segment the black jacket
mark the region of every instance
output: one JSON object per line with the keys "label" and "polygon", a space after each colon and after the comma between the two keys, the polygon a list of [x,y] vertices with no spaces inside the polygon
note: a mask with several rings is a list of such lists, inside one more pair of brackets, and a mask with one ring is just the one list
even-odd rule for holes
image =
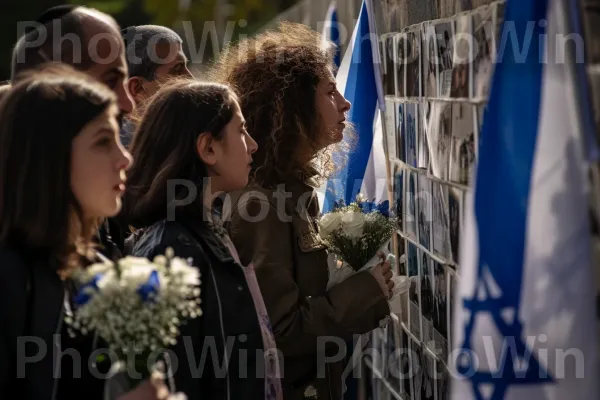
{"label": "black jacket", "polygon": [[[235,261],[214,230],[202,223],[188,223],[163,220],[135,235],[132,255],[152,259],[157,255],[164,254],[168,247],[173,248],[175,256],[187,259],[201,270],[201,300],[202,316],[191,321],[183,327],[181,335],[173,350],[177,358],[177,369],[175,373],[176,389],[185,393],[189,399],[265,399],[263,357],[263,345],[260,327],[253,301],[242,267]],[[229,353],[228,368],[224,359],[226,343]]]}
{"label": "black jacket", "polygon": [[[87,373],[83,373],[84,378],[76,381],[76,385],[58,385],[63,382],[56,377],[53,357],[61,357],[61,340],[53,340],[53,336],[63,334],[65,287],[57,274],[49,264],[36,259],[31,255],[5,248],[0,248],[0,348],[0,393],[5,396],[15,389],[20,399],[44,400],[55,398],[81,398],[84,394],[86,399],[100,398],[103,383],[94,379]],[[86,347],[85,352],[79,352],[82,357],[82,366],[87,365],[87,356],[93,349]]]}

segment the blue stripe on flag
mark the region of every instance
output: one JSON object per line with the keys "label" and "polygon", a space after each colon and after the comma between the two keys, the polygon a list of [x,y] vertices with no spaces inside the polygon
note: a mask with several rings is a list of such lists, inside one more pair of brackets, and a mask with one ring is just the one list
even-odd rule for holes
{"label": "blue stripe on flag", "polygon": [[[538,59],[544,50],[537,38],[546,31],[536,22],[546,18],[547,1],[533,0],[508,1],[506,8],[506,21],[513,21],[519,44],[526,43],[526,38],[531,37],[529,48],[524,59],[511,51],[498,55],[487,112],[485,116],[480,147],[480,158],[476,180],[475,213],[478,224],[480,234],[480,267],[487,263],[497,281],[514,298],[506,299],[514,304],[518,303],[521,289],[528,200],[538,124],[541,94],[543,65]],[[504,25],[502,38],[509,33]],[[533,27],[533,35],[526,31]]]}
{"label": "blue stripe on flag", "polygon": [[348,114],[348,120],[355,125],[358,137],[346,159],[342,155],[334,154],[332,159],[337,165],[344,160],[344,167],[329,179],[322,209],[323,213],[331,211],[335,202],[341,199],[348,203],[354,200],[360,189],[371,151],[373,140],[373,126],[377,104],[377,91],[368,13],[365,2],[363,1],[359,17],[354,40],[352,57],[344,57],[350,62],[345,89],[343,94],[352,104]]}
{"label": "blue stripe on flag", "polygon": [[[476,261],[475,292],[472,298],[464,298],[462,304],[468,319],[458,324],[465,330],[460,348],[468,353],[474,351],[474,342],[482,340],[475,331],[475,324],[482,315],[489,315],[492,319],[490,330],[496,329],[500,336],[500,346],[514,339],[515,353],[506,354],[506,364],[497,371],[475,370],[472,358],[469,363],[459,359],[456,366],[459,374],[467,376],[472,386],[473,399],[503,400],[510,385],[541,383],[552,379],[540,364],[523,338],[523,325],[519,314],[523,287],[528,208],[541,105],[543,72],[544,64],[540,62],[545,42],[538,38],[547,31],[537,23],[547,17],[548,1],[533,0],[507,1],[502,41],[509,40],[498,47],[507,52],[499,52],[481,138],[479,164],[477,170],[474,205],[479,253]],[[529,361],[525,371],[515,371],[516,360],[523,358]],[[505,310],[514,310],[516,316],[509,322],[502,316]],[[491,281],[501,294],[494,297],[489,294],[493,291]],[[494,391],[484,395],[485,387]],[[518,54],[522,45],[524,54]]]}

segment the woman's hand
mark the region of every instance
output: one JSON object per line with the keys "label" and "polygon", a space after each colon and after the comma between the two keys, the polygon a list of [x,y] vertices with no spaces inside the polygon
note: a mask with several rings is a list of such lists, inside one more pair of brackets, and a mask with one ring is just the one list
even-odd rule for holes
{"label": "woman's hand", "polygon": [[394,288],[394,282],[391,280],[393,276],[391,268],[391,265],[389,261],[383,261],[370,270],[371,273],[378,283],[382,291],[388,299],[391,297],[393,286]]}
{"label": "woman's hand", "polygon": [[[163,375],[159,372],[154,372],[150,378],[140,384],[133,390],[118,397],[118,400],[161,400],[180,399],[179,395],[170,394],[167,385],[165,384]],[[184,395],[183,399],[185,399]]]}

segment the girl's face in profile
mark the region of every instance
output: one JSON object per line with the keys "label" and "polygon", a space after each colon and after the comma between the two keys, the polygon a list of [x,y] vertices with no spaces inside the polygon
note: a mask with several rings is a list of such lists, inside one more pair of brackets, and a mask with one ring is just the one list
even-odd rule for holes
{"label": "girl's face in profile", "polygon": [[233,117],[225,127],[222,140],[211,140],[207,143],[205,139],[200,139],[198,150],[204,162],[210,166],[212,171],[211,176],[211,187],[213,192],[230,192],[243,189],[248,183],[249,175],[251,169],[252,159],[252,155],[258,148],[256,141],[249,135],[246,129],[246,123],[238,102],[233,99]]}
{"label": "girl's face in profile", "polygon": [[351,105],[337,89],[335,80],[332,74],[329,77],[321,79],[316,90],[316,107],[317,113],[324,127],[324,131],[321,136],[321,142],[318,147],[321,149],[333,144],[340,142],[343,138],[343,132],[346,126],[346,118],[345,113],[349,110]]}
{"label": "girl's face in profile", "polygon": [[119,129],[117,121],[118,109],[116,105],[112,105],[103,113],[88,123],[72,141],[71,170],[71,189],[82,211],[85,218],[101,218],[115,216],[121,210],[121,197],[125,189],[125,172],[131,163],[131,156],[124,148],[120,142]]}

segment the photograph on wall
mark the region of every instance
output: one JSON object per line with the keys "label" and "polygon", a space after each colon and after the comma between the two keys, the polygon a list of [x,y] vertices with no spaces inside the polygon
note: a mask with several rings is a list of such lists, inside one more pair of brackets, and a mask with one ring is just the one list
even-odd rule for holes
{"label": "photograph on wall", "polygon": [[432,250],[433,254],[442,258],[447,260],[450,256],[450,241],[448,198],[448,187],[438,182],[432,182],[432,204],[433,210],[432,233]]}
{"label": "photograph on wall", "polygon": [[472,23],[472,19],[471,14],[466,14],[458,17],[453,25],[455,28],[452,78],[451,97],[456,98],[468,98],[470,91],[469,87],[470,83],[470,73],[471,49],[472,35],[471,31]]}
{"label": "photograph on wall", "polygon": [[438,361],[436,363],[436,372],[435,376],[437,396],[436,395],[436,400],[450,400],[450,379],[448,371],[446,365]]}
{"label": "photograph on wall", "polygon": [[447,303],[447,312],[448,316],[447,320],[448,330],[448,335],[449,343],[452,343],[453,337],[452,338],[453,332],[454,314],[456,307],[456,302],[458,294],[459,287],[458,286],[458,278],[455,272],[451,268],[447,268],[447,286],[448,284],[447,292],[448,296]]}
{"label": "photograph on wall", "polygon": [[423,81],[422,88],[424,97],[433,98],[438,97],[438,77],[437,46],[435,32],[435,26],[430,23],[425,23],[421,32],[422,40],[422,73]]}
{"label": "photograph on wall", "polygon": [[435,25],[436,41],[438,53],[438,69],[439,73],[438,80],[438,91],[439,97],[446,98],[450,97],[452,81],[453,58],[454,52],[453,31],[451,22],[442,22]]}
{"label": "photograph on wall", "polygon": [[421,48],[420,31],[409,31],[406,35],[406,78],[405,85],[407,97],[417,97],[421,96],[421,73],[420,75],[421,67],[420,63],[421,61]]}
{"label": "photograph on wall", "polygon": [[[420,134],[424,137],[423,140],[425,142],[426,148],[425,150],[427,154],[422,156],[424,162],[420,164],[422,168],[426,168],[427,171],[430,171],[431,146],[432,143],[429,138],[433,136],[430,134],[433,111],[433,102],[429,100],[425,100],[421,102],[421,120],[419,121],[420,129]],[[420,147],[423,149],[424,145]]]}
{"label": "photograph on wall", "polygon": [[449,347],[447,317],[448,317],[447,298],[447,282],[449,278],[446,268],[441,264],[433,260],[432,262],[433,270],[433,290],[431,309],[431,316],[433,327],[433,336],[432,341],[426,342],[428,348],[434,354],[442,360],[446,360],[448,356],[448,351]]}
{"label": "photograph on wall", "polygon": [[394,102],[386,98],[385,102],[386,106],[385,119],[385,127],[386,145],[388,153],[388,160],[398,159],[396,137],[395,107]]}
{"label": "photograph on wall", "polygon": [[387,35],[382,38],[382,48],[383,46],[382,58],[384,61],[384,69],[383,83],[385,90],[385,94],[388,95],[395,96],[396,93],[395,84],[396,67],[394,57],[395,46],[394,37],[396,35],[390,34]]}
{"label": "photograph on wall", "polygon": [[416,103],[406,103],[404,107],[405,115],[405,133],[406,141],[405,145],[406,157],[406,163],[413,167],[417,167],[417,136],[418,114],[418,108]]}
{"label": "photograph on wall", "polygon": [[429,147],[425,128],[426,114],[431,114],[430,106],[430,102],[421,102],[417,104],[418,121],[417,126],[417,167],[423,169],[427,172],[429,165]]}
{"label": "photograph on wall", "polygon": [[400,328],[395,318],[392,317],[391,320],[384,329],[385,331],[385,343],[383,357],[384,355],[384,369],[382,373],[385,380],[395,392],[400,393],[401,388],[400,379],[401,367],[401,359],[400,354],[402,353],[399,341],[399,333],[396,328]]}
{"label": "photograph on wall", "polygon": [[409,320],[408,329],[415,337],[421,340],[421,320],[420,299],[419,262],[420,264],[418,249],[413,243],[408,242],[407,257],[407,267],[410,284],[408,296],[408,306]]}
{"label": "photograph on wall", "polygon": [[493,7],[483,7],[476,10],[473,16],[473,43],[474,59],[472,65],[473,82],[471,94],[475,99],[485,99],[488,97],[494,63],[493,59],[495,48],[494,44],[493,11]]}
{"label": "photograph on wall", "polygon": [[427,351],[418,344],[411,340],[411,362],[413,370],[413,383],[414,393],[413,400],[435,400],[435,359],[428,354]]}
{"label": "photograph on wall", "polygon": [[418,174],[417,185],[417,194],[416,198],[417,206],[417,224],[419,244],[428,250],[431,250],[430,242],[431,244],[432,206],[432,182],[425,174]]}
{"label": "photograph on wall", "polygon": [[421,307],[422,325],[423,337],[422,341],[427,345],[433,347],[434,336],[433,327],[433,293],[434,278],[432,266],[432,260],[426,252],[419,250],[419,256],[421,261],[420,266]]}
{"label": "photograph on wall", "polygon": [[431,103],[431,114],[429,124],[430,129],[426,130],[427,137],[430,149],[429,169],[431,174],[440,179],[444,180],[448,180],[448,172],[450,151],[452,128],[452,103],[440,101],[436,101]]}
{"label": "photograph on wall", "polygon": [[449,180],[464,185],[469,185],[475,163],[475,149],[474,114],[474,106],[467,103],[452,103],[452,125],[451,152],[449,165]]}
{"label": "photograph on wall", "polygon": [[393,166],[393,174],[394,178],[392,183],[393,185],[393,211],[398,219],[398,229],[404,233],[404,207],[403,209],[404,201],[403,202],[404,194],[404,171],[399,165],[394,163]]}
{"label": "photograph on wall", "polygon": [[397,271],[396,271],[399,276],[408,276],[407,266],[406,261],[407,258],[405,254],[405,247],[406,241],[400,234],[396,233],[394,236],[396,249],[395,254],[397,261],[396,263],[397,267]]}
{"label": "photograph on wall", "polygon": [[449,208],[450,234],[450,243],[452,259],[455,263],[459,263],[459,253],[460,247],[459,242],[462,223],[463,201],[463,194],[462,190],[456,188],[450,187],[448,191],[449,193],[449,202],[448,200]]}
{"label": "photograph on wall", "polygon": [[396,71],[396,97],[406,97],[406,92],[405,86],[406,78],[407,54],[408,49],[407,46],[407,33],[400,33],[395,35],[395,55],[394,55]]}
{"label": "photograph on wall", "polygon": [[417,202],[417,197],[418,193],[417,188],[417,178],[415,173],[409,170],[405,171],[407,184],[404,199],[404,209],[405,213],[404,222],[405,235],[413,240],[418,241],[417,230],[418,217]]}
{"label": "photograph on wall", "polygon": [[405,203],[404,207],[405,211],[404,224],[405,234],[415,240],[417,239],[417,209],[416,211],[417,204],[416,200],[417,190],[415,173],[408,170],[406,170],[407,180],[408,184],[406,188],[406,194],[403,199]]}
{"label": "photograph on wall", "polygon": [[[401,161],[406,162],[405,140],[405,124],[404,111],[405,107],[404,103],[395,103],[395,128],[396,136],[395,140],[397,144],[396,155]],[[387,109],[390,111],[392,109]]]}
{"label": "photograph on wall", "polygon": [[477,131],[476,140],[476,149],[478,149],[479,142],[481,138],[481,134],[482,132],[484,115],[485,109],[485,105],[477,105],[476,108],[476,115],[474,119],[476,126],[476,133]]}
{"label": "photograph on wall", "polygon": [[397,332],[399,332],[399,349],[402,349],[397,352],[398,359],[398,363],[400,370],[399,381],[400,379],[400,394],[407,400],[411,398],[412,394],[411,383],[412,383],[411,374],[410,345],[409,336],[401,326],[396,326]]}

